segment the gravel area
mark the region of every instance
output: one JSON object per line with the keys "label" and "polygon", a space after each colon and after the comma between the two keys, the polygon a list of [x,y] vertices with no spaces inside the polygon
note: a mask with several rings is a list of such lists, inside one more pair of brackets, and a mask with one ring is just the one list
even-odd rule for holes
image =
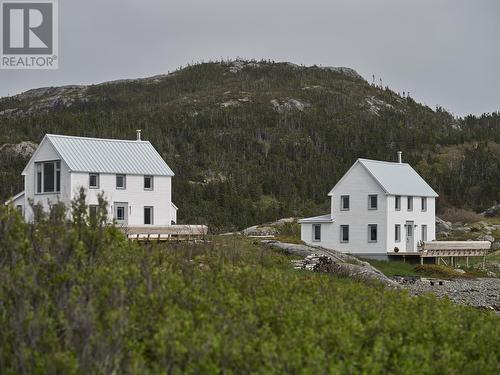
{"label": "gravel area", "polygon": [[[494,310],[500,315],[500,279],[496,278],[480,278],[476,279],[466,279],[444,280],[443,285],[439,285],[436,279],[421,279],[412,284],[404,284],[404,287],[409,290],[411,294],[418,295],[429,292],[433,293],[440,297],[447,296],[456,303],[474,306],[487,309]],[[431,281],[434,281],[434,286],[431,285]]]}

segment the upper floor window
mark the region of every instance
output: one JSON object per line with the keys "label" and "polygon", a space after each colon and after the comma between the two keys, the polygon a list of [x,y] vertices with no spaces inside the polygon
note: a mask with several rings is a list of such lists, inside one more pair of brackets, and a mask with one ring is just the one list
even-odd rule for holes
{"label": "upper floor window", "polygon": [[153,190],[153,176],[144,176],[144,190]]}
{"label": "upper floor window", "polygon": [[349,241],[349,226],[347,225],[341,225],[340,228],[340,242],[343,243],[348,243]]}
{"label": "upper floor window", "polygon": [[341,210],[345,210],[345,211],[350,209],[350,199],[349,195],[342,195],[341,198],[341,205],[340,203]]}
{"label": "upper floor window", "polygon": [[427,211],[427,199],[426,197],[422,197],[421,200],[421,211]]}
{"label": "upper floor window", "polygon": [[126,189],[126,175],[118,174],[116,176],[116,189]]}
{"label": "upper floor window", "polygon": [[368,198],[368,209],[372,210],[376,210],[378,207],[378,196],[376,195],[369,195]]}
{"label": "upper floor window", "polygon": [[412,196],[408,196],[407,199],[407,209],[408,211],[412,211],[413,209],[413,198]]}
{"label": "upper floor window", "polygon": [[89,188],[94,189],[100,188],[99,187],[99,174],[95,173],[91,173],[90,175],[89,173]]}
{"label": "upper floor window", "polygon": [[395,196],[395,209],[396,211],[400,211],[401,209],[401,196]]}
{"label": "upper floor window", "polygon": [[312,225],[313,233],[313,242],[320,242],[321,240],[321,224],[314,224]]}
{"label": "upper floor window", "polygon": [[47,193],[60,192],[61,184],[61,166],[60,161],[51,161],[49,162],[43,162],[35,163],[36,179],[36,193]]}
{"label": "upper floor window", "polygon": [[368,242],[377,242],[377,224],[369,224],[368,227]]}

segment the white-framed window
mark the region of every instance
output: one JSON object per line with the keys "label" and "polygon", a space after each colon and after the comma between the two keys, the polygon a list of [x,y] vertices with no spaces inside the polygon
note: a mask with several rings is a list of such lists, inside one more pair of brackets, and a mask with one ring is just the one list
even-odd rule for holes
{"label": "white-framed window", "polygon": [[39,194],[46,193],[51,193],[60,192],[61,184],[61,165],[60,161],[49,161],[47,162],[41,162],[35,163],[36,192]]}
{"label": "white-framed window", "polygon": [[90,173],[89,176],[89,188],[92,189],[98,189],[99,187],[99,174],[97,173]]}
{"label": "white-framed window", "polygon": [[22,205],[18,205],[17,204],[16,209],[19,213],[19,214],[23,215],[23,207]]}
{"label": "white-framed window", "polygon": [[154,180],[153,176],[147,175],[145,175],[144,178],[144,190],[153,190],[154,188],[154,184],[153,186]]}
{"label": "white-framed window", "polygon": [[408,196],[407,199],[407,210],[409,211],[413,211],[413,198],[412,196]]}
{"label": "white-framed window", "polygon": [[395,242],[400,242],[401,240],[401,226],[400,224],[396,224],[395,227]]}
{"label": "white-framed window", "polygon": [[348,195],[341,195],[340,200],[341,200],[340,205],[341,210],[344,211],[348,211],[350,208],[350,196]]}
{"label": "white-framed window", "polygon": [[427,199],[426,197],[422,197],[421,200],[421,211],[423,212],[427,211]]}
{"label": "white-framed window", "polygon": [[377,242],[378,238],[377,228],[377,224],[368,224],[368,242],[372,243]]}
{"label": "white-framed window", "polygon": [[117,174],[116,177],[116,189],[122,189],[122,190],[126,189],[126,175],[121,174]]}
{"label": "white-framed window", "polygon": [[89,218],[94,220],[97,219],[98,211],[99,206],[97,205],[89,205]]}
{"label": "white-framed window", "polygon": [[401,209],[401,196],[395,196],[395,209],[396,211],[400,211]]}
{"label": "white-framed window", "polygon": [[421,240],[423,241],[427,241],[427,225],[422,225],[421,228]]}
{"label": "white-framed window", "polygon": [[117,206],[116,211],[116,220],[119,221],[125,221],[126,213],[126,208],[122,206]]}
{"label": "white-framed window", "polygon": [[349,241],[349,225],[340,225],[340,242],[343,243],[348,243]]}
{"label": "white-framed window", "polygon": [[151,206],[145,206],[144,209],[144,224],[147,225],[153,225],[153,217],[154,219],[153,211],[153,207]]}
{"label": "white-framed window", "polygon": [[320,242],[321,240],[321,224],[313,224],[312,227],[313,242]]}
{"label": "white-framed window", "polygon": [[377,210],[378,206],[378,196],[376,195],[369,195],[368,198],[368,209],[371,210]]}

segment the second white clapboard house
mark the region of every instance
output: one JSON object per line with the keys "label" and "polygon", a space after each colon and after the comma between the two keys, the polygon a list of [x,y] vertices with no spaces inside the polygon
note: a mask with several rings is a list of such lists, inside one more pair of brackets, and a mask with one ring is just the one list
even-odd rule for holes
{"label": "second white clapboard house", "polygon": [[126,140],[91,138],[47,134],[43,139],[22,173],[24,177],[25,190],[9,200],[24,216],[27,221],[32,221],[33,212],[28,202],[31,200],[47,209],[51,203],[62,202],[69,207],[71,202],[79,193],[81,186],[86,190],[90,216],[96,212],[98,201],[98,194],[102,192],[109,205],[108,209],[111,217],[119,224],[126,226],[166,226],[177,223],[177,208],[171,201],[173,172],[149,141],[142,141],[138,130],[137,140]]}
{"label": "second white clapboard house", "polygon": [[329,193],[331,200],[331,210],[330,214],[300,220],[302,240],[306,243],[362,256],[386,258],[389,254],[409,252],[416,252],[419,241],[435,241],[435,200],[438,195],[410,165],[401,161],[401,153],[398,153],[398,162],[391,162],[363,159],[358,159]]}

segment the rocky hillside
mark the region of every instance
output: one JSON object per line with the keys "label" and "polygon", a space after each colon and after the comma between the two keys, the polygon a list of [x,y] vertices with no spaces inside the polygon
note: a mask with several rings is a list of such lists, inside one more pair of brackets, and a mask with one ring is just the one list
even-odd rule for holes
{"label": "rocky hillside", "polygon": [[371,85],[354,71],[348,68],[310,67],[264,61],[230,61],[199,64],[182,68],[169,74],[149,78],[111,82],[98,85],[35,89],[13,97],[0,99],[0,197],[5,198],[22,188],[20,173],[30,152],[18,152],[24,142],[38,143],[46,132],[101,137],[135,138],[135,129],[141,128],[145,137],[153,143],[175,171],[174,200],[180,208],[179,217],[183,222],[208,223],[216,231],[230,231],[283,217],[321,213],[328,208],[326,193],[358,156],[393,161],[397,150],[402,150],[406,161],[410,161],[441,195],[440,205],[464,207],[481,211],[500,201],[500,117],[496,114],[456,119],[440,107],[434,110],[386,88]]}

